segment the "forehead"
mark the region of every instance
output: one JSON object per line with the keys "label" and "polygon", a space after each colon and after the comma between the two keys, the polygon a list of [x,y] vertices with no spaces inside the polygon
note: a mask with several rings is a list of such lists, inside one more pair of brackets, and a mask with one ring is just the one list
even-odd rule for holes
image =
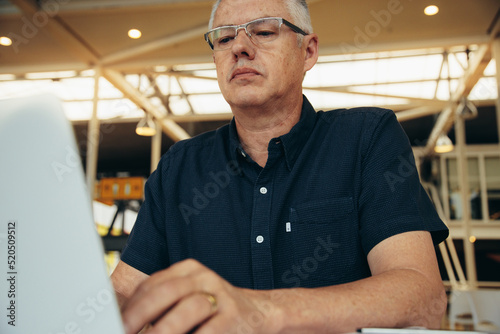
{"label": "forehead", "polygon": [[222,0],[218,8],[214,18],[214,27],[232,24],[241,24],[256,19],[264,17],[283,17],[290,20],[286,5],[284,0]]}

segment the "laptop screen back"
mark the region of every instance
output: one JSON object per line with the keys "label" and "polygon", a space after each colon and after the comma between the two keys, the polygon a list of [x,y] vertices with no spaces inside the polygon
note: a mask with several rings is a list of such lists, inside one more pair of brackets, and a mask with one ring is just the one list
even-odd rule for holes
{"label": "laptop screen back", "polygon": [[94,226],[89,195],[86,190],[83,171],[72,128],[65,117],[58,100],[52,97],[42,96],[26,99],[0,100],[0,274],[0,333],[6,334],[15,333],[30,334],[123,333],[121,319],[104,261],[102,244]]}

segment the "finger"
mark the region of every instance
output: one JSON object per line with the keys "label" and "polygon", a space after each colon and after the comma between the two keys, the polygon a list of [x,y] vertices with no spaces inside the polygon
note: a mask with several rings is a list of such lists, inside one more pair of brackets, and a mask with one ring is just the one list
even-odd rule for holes
{"label": "finger", "polygon": [[177,278],[165,282],[159,281],[154,284],[141,284],[138,289],[137,293],[134,294],[124,306],[122,313],[123,322],[126,329],[126,333],[135,333],[145,325],[156,320],[163,314],[170,309],[173,305],[184,297],[190,295],[194,292],[193,287],[188,278]]}
{"label": "finger", "polygon": [[[186,260],[177,263],[164,270],[159,271],[153,274],[146,280],[142,282],[136,290],[133,295],[134,298],[138,298],[164,284],[170,281],[180,278],[186,278],[190,277],[192,281],[190,286],[194,287],[192,292],[203,290],[203,284],[200,284],[195,278],[201,276],[202,272],[208,273],[210,271],[194,260]],[[193,283],[197,283],[196,287]]]}
{"label": "finger", "polygon": [[194,274],[201,271],[209,270],[209,269],[196,260],[192,259],[187,259],[176,263],[170,266],[165,270],[160,271],[152,275],[151,276],[152,281],[169,279],[179,277],[186,277]]}
{"label": "finger", "polygon": [[226,333],[251,333],[254,331],[246,331],[246,328],[239,326],[235,318],[229,318],[221,314],[219,314],[210,318],[201,326],[194,331],[193,330],[193,334],[203,334]]}
{"label": "finger", "polygon": [[205,293],[195,293],[183,299],[170,309],[169,312],[156,322],[153,327],[154,332],[163,333],[176,334],[185,333],[203,323],[208,319],[212,317],[216,314],[216,309],[214,309],[213,302],[207,296]]}
{"label": "finger", "polygon": [[[127,303],[123,308],[130,304],[134,304],[135,301],[145,298],[151,294],[156,295],[157,289],[161,290],[166,289],[168,290],[164,292],[174,297],[177,296],[179,300],[184,296],[197,292],[204,291],[213,280],[208,277],[212,276],[213,272],[194,261],[182,261],[164,270],[151,275],[148,279],[141,283]],[[184,284],[183,289],[177,289],[178,284]],[[172,286],[173,291],[169,291],[168,286]]]}

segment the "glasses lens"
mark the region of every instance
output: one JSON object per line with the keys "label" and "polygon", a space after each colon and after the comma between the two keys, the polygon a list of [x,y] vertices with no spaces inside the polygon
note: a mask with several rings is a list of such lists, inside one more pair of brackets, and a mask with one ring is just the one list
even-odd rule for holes
{"label": "glasses lens", "polygon": [[280,21],[276,19],[261,19],[263,20],[258,20],[251,23],[247,26],[247,30],[251,36],[251,37],[255,42],[260,44],[269,42],[274,40],[279,37],[280,29]]}
{"label": "glasses lens", "polygon": [[[272,18],[265,18],[250,22],[246,26],[246,30],[250,38],[257,44],[263,44],[274,40],[279,37],[280,29],[280,19]],[[209,32],[207,36],[214,50],[224,50],[230,48],[234,40],[239,29],[243,29],[246,25],[236,26],[220,27]]]}
{"label": "glasses lens", "polygon": [[230,47],[230,44],[233,39],[234,41],[235,33],[235,29],[233,28],[220,28],[213,31],[208,34],[208,37],[214,47],[215,50],[220,50],[225,49]]}

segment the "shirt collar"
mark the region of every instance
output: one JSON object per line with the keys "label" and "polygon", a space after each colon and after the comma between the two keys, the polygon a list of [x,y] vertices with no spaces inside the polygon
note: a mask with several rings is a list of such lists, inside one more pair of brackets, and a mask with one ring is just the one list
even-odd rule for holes
{"label": "shirt collar", "polygon": [[[291,170],[295,163],[314,127],[316,118],[315,117],[316,112],[305,96],[303,96],[303,101],[300,119],[298,123],[293,126],[289,133],[283,135],[278,138],[272,139],[272,141],[279,139],[282,143],[288,168]],[[237,131],[234,116],[230,123],[229,130],[230,150],[231,158],[236,161],[238,155],[241,155],[242,150]]]}
{"label": "shirt collar", "polygon": [[301,113],[301,117],[298,123],[292,128],[290,132],[280,137],[283,144],[286,159],[289,170],[291,170],[295,163],[310,135],[314,127],[316,119],[316,113],[313,107],[304,95],[303,98],[303,103]]}

